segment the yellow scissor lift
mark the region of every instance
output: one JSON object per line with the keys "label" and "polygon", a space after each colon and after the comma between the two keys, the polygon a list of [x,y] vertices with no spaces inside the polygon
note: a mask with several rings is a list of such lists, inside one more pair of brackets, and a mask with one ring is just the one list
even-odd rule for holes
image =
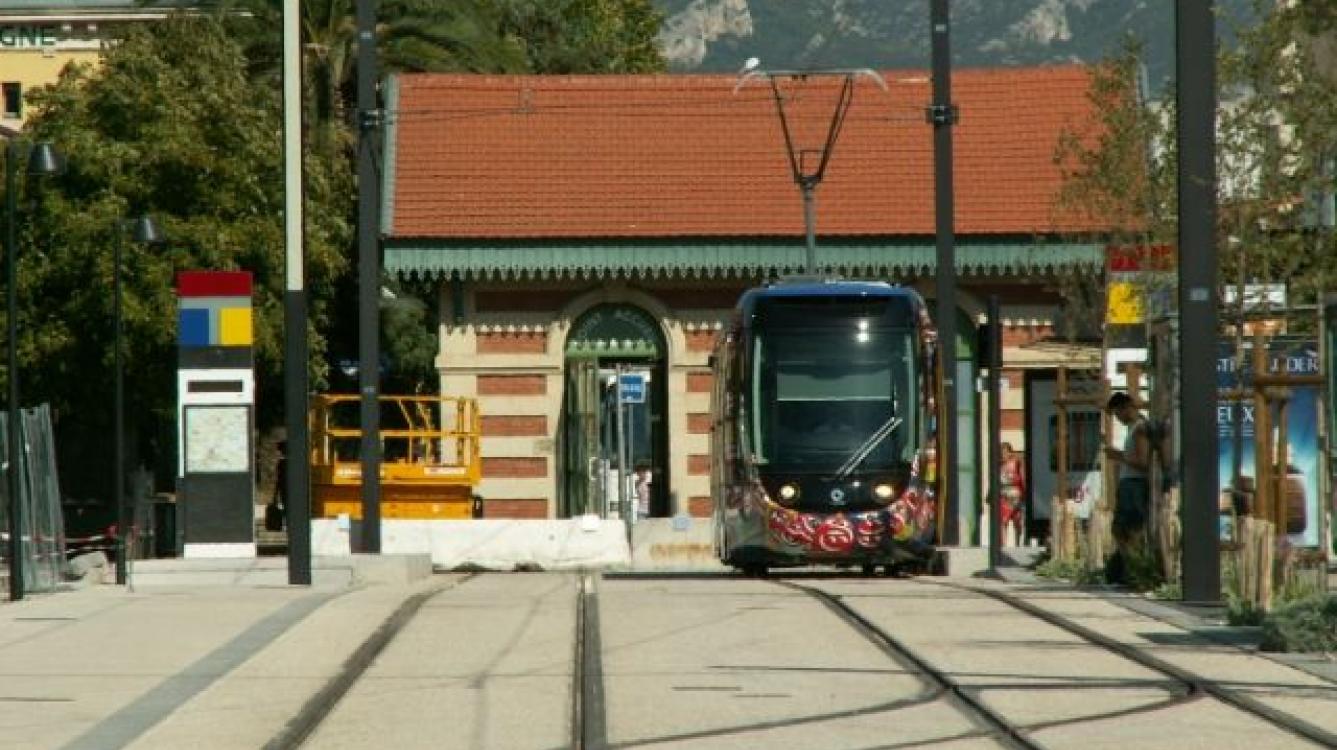
{"label": "yellow scissor lift", "polygon": [[[481,479],[480,435],[481,423],[475,399],[441,396],[381,396],[381,517],[389,519],[470,519],[473,489]],[[345,514],[354,519],[361,519],[361,462],[360,395],[316,395],[311,412],[311,457],[313,518],[333,518]]]}

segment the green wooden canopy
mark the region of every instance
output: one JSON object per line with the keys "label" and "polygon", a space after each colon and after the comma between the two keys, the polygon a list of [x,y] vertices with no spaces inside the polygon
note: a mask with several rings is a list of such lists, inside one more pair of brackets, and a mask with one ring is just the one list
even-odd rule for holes
{"label": "green wooden canopy", "polygon": [[[420,240],[390,238],[385,241],[385,270],[400,277],[525,280],[562,278],[655,277],[704,278],[754,278],[803,272],[805,253],[804,244],[777,240],[722,240],[718,239],[614,242],[445,242],[436,239]],[[994,241],[959,239],[956,249],[956,271],[963,275],[1019,275],[1083,269],[1098,272],[1104,264],[1103,244],[1050,241]],[[820,242],[816,254],[819,272],[858,278],[890,278],[933,275],[936,270],[936,249],[931,239],[836,240]]]}

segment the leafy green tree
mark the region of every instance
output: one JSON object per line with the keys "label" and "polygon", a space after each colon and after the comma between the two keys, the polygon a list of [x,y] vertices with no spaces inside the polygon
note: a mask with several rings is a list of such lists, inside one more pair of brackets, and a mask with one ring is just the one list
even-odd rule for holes
{"label": "leafy green tree", "polygon": [[[502,32],[502,16],[491,0],[461,0],[457,2],[438,2],[434,0],[381,0],[378,4],[377,36],[381,70],[391,72],[465,72],[516,73],[525,72],[525,55],[519,43]],[[357,53],[355,0],[308,0],[301,4],[301,29],[308,126],[322,152],[332,154],[352,146],[355,136],[350,117],[354,109]],[[282,3],[277,0],[241,0],[223,5],[220,14],[244,46],[254,74],[277,85],[281,69]]]}
{"label": "leafy green tree", "polygon": [[[1219,107],[1217,112],[1218,246],[1222,284],[1240,287],[1255,283],[1287,283],[1293,302],[1307,302],[1337,281],[1337,250],[1331,229],[1315,226],[1315,198],[1334,189],[1334,157],[1337,153],[1337,78],[1325,63],[1337,39],[1334,23],[1320,4],[1300,3],[1289,9],[1258,1],[1253,23],[1236,30],[1238,44],[1218,52]],[[1065,167],[1064,207],[1107,220],[1111,228],[1102,238],[1112,244],[1175,244],[1177,237],[1175,108],[1172,90],[1161,102],[1142,102],[1137,92],[1139,49],[1131,44],[1106,63],[1094,67],[1091,99],[1098,118],[1091,128],[1067,133],[1056,157]],[[1067,293],[1072,300],[1094,300],[1090,280],[1074,280]]]}
{"label": "leafy green tree", "polygon": [[[1216,233],[1221,285],[1236,290],[1236,305],[1222,311],[1222,322],[1234,331],[1237,371],[1246,368],[1242,346],[1245,287],[1250,284],[1285,284],[1290,304],[1312,302],[1333,284],[1337,258],[1332,227],[1317,222],[1316,198],[1334,192],[1333,156],[1337,156],[1337,79],[1329,59],[1337,39],[1337,21],[1322,3],[1295,3],[1292,8],[1256,0],[1254,20],[1236,31],[1237,44],[1217,50],[1216,163],[1218,211]],[[1147,106],[1135,94],[1137,49],[1127,47],[1122,55],[1095,70],[1091,98],[1098,119],[1090,131],[1070,133],[1057,155],[1068,171],[1063,197],[1067,206],[1109,222],[1106,240],[1118,244],[1170,244],[1177,242],[1175,114],[1172,94],[1164,104]],[[1067,291],[1070,300],[1087,301],[1092,284],[1087,282]],[[1170,279],[1152,274],[1143,285],[1148,291]],[[1313,318],[1292,317],[1292,333],[1303,329]]]}
{"label": "leafy green tree", "polygon": [[596,73],[652,73],[665,71],[666,64],[656,40],[664,15],[648,0],[495,0],[503,10],[505,32],[523,43],[531,72],[547,74]]}
{"label": "leafy green tree", "polygon": [[437,320],[434,307],[422,300],[434,298],[429,284],[411,284],[396,280],[387,280],[386,289],[391,298],[381,300],[382,326],[385,342],[384,353],[388,362],[388,370],[383,389],[388,393],[414,393],[435,392],[437,388],[436,358],[438,354],[438,340],[435,334]]}
{"label": "leafy green tree", "polygon": [[[260,427],[281,417],[282,299],[284,282],[283,189],[278,90],[252,84],[241,51],[215,19],[173,16],[154,26],[135,28],[107,52],[102,66],[68,68],[55,85],[32,96],[31,136],[56,143],[68,160],[68,171],[48,186],[23,224],[30,229],[21,262],[21,358],[28,401],[51,401],[59,416],[59,438],[75,468],[65,474],[97,481],[99,473],[78,469],[103,462],[111,413],[113,243],[124,242],[123,278],[127,416],[141,439],[131,442],[170,477],[175,395],[176,304],[173,273],[186,269],[249,270],[255,275],[255,347]],[[334,280],[344,269],[350,230],[345,209],[348,162],[307,157],[306,268],[310,300],[311,375],[316,386],[324,382],[325,323]],[[146,211],[162,224],[170,242],[166,248],[138,248],[125,235],[124,220]]]}
{"label": "leafy green tree", "polygon": [[[1176,222],[1175,153],[1173,134],[1173,102],[1147,107],[1140,82],[1142,45],[1132,38],[1125,38],[1119,51],[1109,59],[1091,67],[1091,86],[1088,96],[1097,119],[1062,132],[1055,157],[1064,173],[1064,183],[1057,202],[1060,209],[1095,221],[1106,228],[1095,235],[1106,246],[1145,247],[1174,242]],[[1085,274],[1060,275],[1060,286],[1072,314],[1065,317],[1069,336],[1102,329],[1105,310],[1103,279]]]}
{"label": "leafy green tree", "polygon": [[[381,0],[378,4],[378,42],[382,72],[563,73],[621,73],[662,71],[666,67],[655,40],[663,17],[648,0],[470,0],[442,4],[434,0]],[[354,0],[315,0],[301,6],[308,130],[324,158],[352,158],[356,132],[350,117],[355,105],[356,33]],[[401,286],[388,279],[383,284],[399,291],[396,301],[382,301],[382,345],[388,364],[383,392],[435,390],[435,321],[428,316],[434,305],[411,298],[424,292],[420,285]],[[256,78],[276,87],[280,50],[281,4],[274,0],[239,0],[247,15],[221,14],[247,49]],[[335,316],[331,330],[331,355],[344,361],[357,359],[357,280],[350,275],[338,280]],[[345,208],[350,224],[356,208],[351,184]],[[338,381],[338,388],[349,389],[354,383],[346,378]]]}
{"label": "leafy green tree", "polygon": [[[555,3],[514,0],[467,0],[445,4],[431,0],[383,0],[378,3],[378,46],[382,71],[508,73],[541,72],[635,72],[661,70],[665,67],[654,41],[661,17],[646,0],[564,0]],[[357,134],[350,117],[355,105],[356,31],[354,0],[315,0],[301,5],[307,129],[322,159],[351,159]],[[425,316],[432,306],[403,297],[383,305],[382,344],[390,364],[385,390],[434,388],[434,367],[421,368],[423,348],[436,345],[434,322]],[[246,49],[252,74],[267,85],[277,86],[281,48],[281,4],[275,0],[239,0],[224,6],[219,15]],[[357,285],[353,276],[338,279],[336,315],[331,331],[331,353],[341,359],[356,359]],[[343,209],[348,222],[353,223],[355,185],[350,183]]]}
{"label": "leafy green tree", "polygon": [[1239,47],[1222,53],[1219,64],[1223,95],[1228,101],[1219,114],[1220,148],[1217,167],[1222,174],[1222,279],[1231,284],[1283,282],[1288,285],[1292,302],[1308,302],[1337,279],[1337,260],[1332,232],[1316,225],[1316,198],[1337,188],[1332,164],[1337,156],[1337,76],[1324,64],[1323,51],[1337,41],[1332,12],[1315,3],[1297,3],[1292,7],[1270,7],[1259,1],[1260,24],[1241,30]]}

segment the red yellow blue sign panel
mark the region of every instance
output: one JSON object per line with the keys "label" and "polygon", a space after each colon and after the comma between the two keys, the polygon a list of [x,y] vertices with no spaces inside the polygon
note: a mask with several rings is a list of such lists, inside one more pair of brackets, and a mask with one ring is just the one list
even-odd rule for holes
{"label": "red yellow blue sign panel", "polygon": [[179,344],[183,348],[224,347],[250,347],[253,343],[253,327],[251,293],[252,285],[250,272],[209,272],[195,271],[179,273],[177,288],[179,300]]}

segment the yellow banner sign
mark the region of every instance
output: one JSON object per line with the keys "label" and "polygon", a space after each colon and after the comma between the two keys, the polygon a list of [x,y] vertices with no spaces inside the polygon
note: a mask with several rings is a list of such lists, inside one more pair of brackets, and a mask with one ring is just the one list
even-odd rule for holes
{"label": "yellow banner sign", "polygon": [[1136,284],[1129,282],[1110,282],[1107,288],[1107,308],[1106,323],[1112,325],[1128,325],[1142,323],[1144,319],[1143,300],[1141,291]]}

